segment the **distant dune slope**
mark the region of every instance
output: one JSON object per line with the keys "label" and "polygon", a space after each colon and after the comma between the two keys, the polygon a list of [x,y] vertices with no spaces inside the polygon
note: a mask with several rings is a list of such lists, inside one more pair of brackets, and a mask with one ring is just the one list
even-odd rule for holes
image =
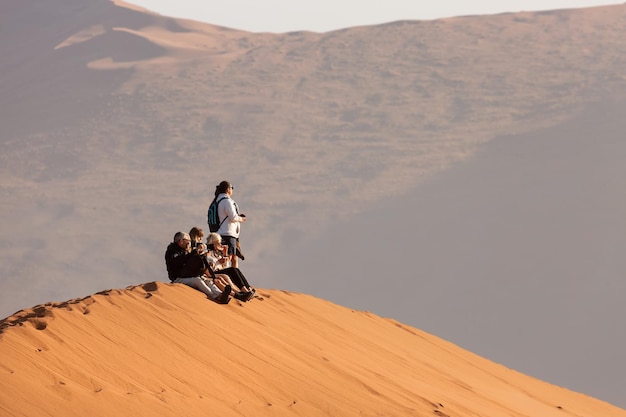
{"label": "distant dune slope", "polygon": [[[30,239],[0,241],[0,279],[7,297],[4,316],[25,305],[95,292],[103,285],[116,288],[162,274],[161,251],[176,229],[205,224],[205,212],[215,185],[226,176],[238,185],[238,201],[249,217],[245,230],[249,265],[272,255],[285,239],[296,243],[316,234],[329,222],[357,214],[389,195],[400,196],[429,176],[471,156],[483,144],[503,134],[517,134],[557,124],[573,116],[590,103],[626,99],[626,44],[623,40],[626,12],[623,6],[401,22],[321,33],[256,34],[157,15],[104,0],[27,0],[0,4],[0,149],[0,216],[6,237],[37,229]],[[47,295],[42,298],[12,281],[29,280]],[[130,233],[141,235],[141,246],[119,241]],[[32,263],[31,249],[45,254]]]}
{"label": "distant dune slope", "polygon": [[214,415],[297,416],[482,416],[603,417],[626,416],[626,412],[595,399],[541,382],[486,360],[417,329],[362,311],[354,311],[307,295],[262,289],[260,298],[244,305],[234,302],[225,307],[207,300],[201,293],[181,285],[148,283],[123,290],[110,290],[79,299],[36,306],[3,320],[0,324],[0,414],[8,416],[109,416],[113,415],[188,416]]}

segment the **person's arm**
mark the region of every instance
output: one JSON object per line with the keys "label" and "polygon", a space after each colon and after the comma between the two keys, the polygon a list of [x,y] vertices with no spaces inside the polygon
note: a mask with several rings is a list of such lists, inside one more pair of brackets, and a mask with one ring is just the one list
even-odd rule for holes
{"label": "person's arm", "polygon": [[245,217],[240,216],[235,208],[235,204],[232,199],[228,198],[228,203],[226,207],[226,212],[228,216],[229,220],[230,218],[232,222],[243,222],[245,221]]}
{"label": "person's arm", "polygon": [[214,269],[219,259],[216,254],[215,251],[210,251],[208,252],[207,253],[207,259],[209,263]]}

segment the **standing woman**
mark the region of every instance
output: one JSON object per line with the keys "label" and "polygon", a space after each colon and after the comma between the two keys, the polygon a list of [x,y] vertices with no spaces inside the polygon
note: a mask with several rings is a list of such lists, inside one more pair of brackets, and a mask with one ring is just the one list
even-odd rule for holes
{"label": "standing woman", "polygon": [[238,266],[238,259],[237,255],[240,230],[240,224],[246,221],[246,216],[239,213],[237,204],[232,198],[234,188],[230,182],[226,181],[222,181],[216,188],[215,194],[216,201],[220,201],[217,208],[220,226],[217,232],[222,238],[222,243],[228,247],[228,255],[231,261],[231,266],[237,268]]}

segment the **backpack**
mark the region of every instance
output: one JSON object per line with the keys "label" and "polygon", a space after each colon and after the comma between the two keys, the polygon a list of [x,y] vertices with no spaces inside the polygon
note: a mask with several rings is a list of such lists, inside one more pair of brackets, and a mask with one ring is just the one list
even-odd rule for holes
{"label": "backpack", "polygon": [[228,216],[223,220],[221,222],[219,221],[218,206],[221,201],[228,197],[223,197],[216,201],[217,197],[216,196],[209,206],[207,216],[209,229],[212,233],[218,231],[222,224],[228,217]]}

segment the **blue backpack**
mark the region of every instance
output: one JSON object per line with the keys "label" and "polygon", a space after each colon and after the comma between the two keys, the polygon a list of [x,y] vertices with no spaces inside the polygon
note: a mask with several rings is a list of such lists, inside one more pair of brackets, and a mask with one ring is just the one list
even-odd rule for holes
{"label": "blue backpack", "polygon": [[208,224],[210,232],[217,232],[223,223],[228,217],[224,218],[221,222],[219,221],[218,208],[219,203],[227,197],[222,197],[218,201],[216,196],[209,206],[207,216],[208,220]]}

